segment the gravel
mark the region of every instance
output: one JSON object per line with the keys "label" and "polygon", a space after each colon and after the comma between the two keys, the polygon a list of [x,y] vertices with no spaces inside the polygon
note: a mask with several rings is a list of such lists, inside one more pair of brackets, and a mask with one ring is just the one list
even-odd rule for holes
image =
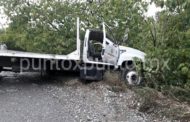
{"label": "gravel", "polygon": [[139,122],[147,122],[160,121],[164,122],[171,121],[165,118],[160,119],[152,117],[143,113],[141,113],[137,110],[133,108],[133,104],[137,104],[134,98],[135,94],[131,91],[127,89],[127,92],[114,92],[110,90],[110,86],[103,82],[95,82],[87,84],[82,84],[76,76],[68,76],[62,77],[60,76],[56,78],[42,79],[38,73],[32,73],[16,74],[8,72],[9,73],[2,72],[0,75],[1,76],[0,89],[0,121],[19,122],[49,122],[56,121],[60,122],[65,121],[65,122],[78,121],[116,121]]}

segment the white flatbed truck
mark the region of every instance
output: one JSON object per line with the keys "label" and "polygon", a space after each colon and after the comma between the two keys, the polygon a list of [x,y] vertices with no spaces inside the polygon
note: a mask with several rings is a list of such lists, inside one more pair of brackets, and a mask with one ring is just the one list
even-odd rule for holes
{"label": "white flatbed truck", "polygon": [[134,59],[138,58],[141,62],[145,62],[145,53],[135,49],[119,45],[113,42],[113,39],[108,36],[105,23],[103,23],[103,31],[93,30],[87,29],[84,39],[83,45],[81,45],[80,34],[80,22],[78,17],[77,19],[77,29],[76,50],[70,54],[66,55],[47,54],[27,52],[20,51],[8,50],[4,44],[0,45],[0,71],[11,71],[15,72],[34,71],[46,70],[47,71],[64,70],[68,71],[75,70],[80,72],[80,78],[84,80],[102,80],[103,78],[104,71],[108,69],[114,69],[121,70],[123,75],[122,74],[123,79],[127,81],[128,84],[139,84],[141,77],[135,69],[135,67],[131,68],[132,64],[133,66]]}

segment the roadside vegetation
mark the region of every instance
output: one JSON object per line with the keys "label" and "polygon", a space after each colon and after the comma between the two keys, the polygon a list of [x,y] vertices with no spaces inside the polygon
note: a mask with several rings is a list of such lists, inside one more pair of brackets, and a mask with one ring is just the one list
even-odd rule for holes
{"label": "roadside vegetation", "polygon": [[[104,21],[111,27],[112,33],[117,41],[118,44],[120,44],[136,48],[143,51],[147,54],[147,61],[145,67],[146,72],[145,75],[145,87],[154,89],[167,95],[178,101],[186,102],[190,104],[190,40],[190,0],[151,0],[151,2],[144,2],[144,0],[135,1],[133,0],[103,0],[99,1],[87,0],[87,2],[71,2],[68,0],[63,1],[49,0],[40,0],[37,2],[23,2],[23,0],[0,0],[0,4],[4,7],[5,14],[9,17],[10,21],[9,27],[0,31],[0,43],[6,43],[10,49],[14,49],[27,51],[48,53],[67,54],[75,49],[75,37],[76,29],[75,25],[76,17],[80,17],[83,22],[81,26],[83,31],[80,36],[84,37],[84,30],[87,28],[100,28],[100,24]],[[156,18],[144,16],[148,6],[150,3],[154,2],[159,7],[164,9],[154,17]]]}

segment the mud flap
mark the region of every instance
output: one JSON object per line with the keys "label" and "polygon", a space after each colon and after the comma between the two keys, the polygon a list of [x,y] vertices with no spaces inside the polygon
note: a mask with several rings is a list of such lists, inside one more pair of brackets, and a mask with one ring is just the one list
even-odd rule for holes
{"label": "mud flap", "polygon": [[94,66],[93,68],[91,67],[92,68],[86,67],[82,67],[80,70],[80,79],[83,80],[87,80],[91,81],[89,80],[99,81],[103,79],[103,70],[95,68]]}

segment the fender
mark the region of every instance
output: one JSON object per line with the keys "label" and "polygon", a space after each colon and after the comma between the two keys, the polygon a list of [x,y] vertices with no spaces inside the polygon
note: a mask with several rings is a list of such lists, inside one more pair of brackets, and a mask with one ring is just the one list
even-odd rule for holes
{"label": "fender", "polygon": [[143,52],[139,50],[132,48],[121,46],[119,46],[120,50],[120,56],[118,60],[118,65],[121,66],[123,62],[131,60],[129,61],[133,61],[135,59],[133,58],[138,58],[139,59],[143,62],[145,62],[145,58],[146,54]]}

